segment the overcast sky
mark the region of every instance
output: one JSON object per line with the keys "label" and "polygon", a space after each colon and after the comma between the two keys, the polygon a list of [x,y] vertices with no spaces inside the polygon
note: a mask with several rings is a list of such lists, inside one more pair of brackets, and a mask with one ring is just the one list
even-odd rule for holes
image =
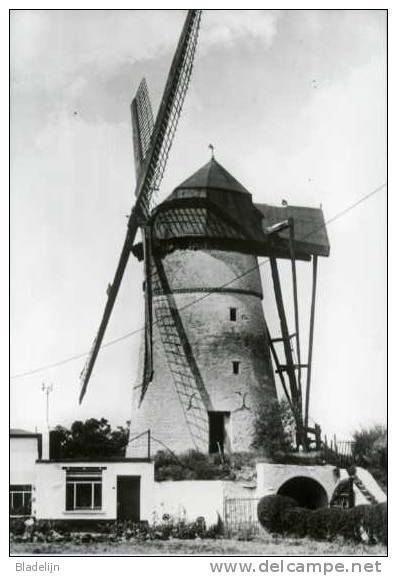
{"label": "overcast sky", "polygon": [[[13,376],[88,351],[96,332],[124,238],[135,185],[129,103],[144,74],[156,112],[184,17],[182,11],[16,11],[11,13],[11,372]],[[161,198],[209,159],[208,143],[214,143],[216,157],[253,195],[254,201],[279,204],[283,198],[293,205],[322,206],[327,220],[386,182],[386,17],[384,11],[250,11],[204,11],[193,76],[161,191]],[[385,188],[328,226],[332,255],[320,261],[313,369],[312,417],[328,432],[346,439],[355,428],[386,420],[386,194]],[[131,390],[136,376],[140,336],[133,336],[100,352],[83,406],[78,406],[79,376],[85,358],[11,381],[11,425],[32,429],[43,426],[45,401],[40,389],[42,381],[55,384],[51,399],[51,424],[69,424],[72,420],[106,416],[114,424],[123,424],[130,416]],[[141,327],[143,320],[141,264],[131,258],[105,339],[111,340]],[[310,290],[310,269],[306,264],[299,267],[303,328],[307,328]],[[261,267],[265,295],[264,310],[274,331],[276,323],[268,266]]]}

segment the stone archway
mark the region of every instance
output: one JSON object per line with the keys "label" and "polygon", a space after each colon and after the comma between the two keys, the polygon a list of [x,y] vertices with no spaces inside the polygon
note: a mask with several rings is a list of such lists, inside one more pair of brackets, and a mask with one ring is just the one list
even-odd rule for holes
{"label": "stone archway", "polygon": [[291,497],[297,502],[299,506],[310,509],[315,509],[325,507],[328,505],[328,498],[325,488],[316,480],[307,476],[296,476],[291,478],[281,485],[277,493],[280,495]]}

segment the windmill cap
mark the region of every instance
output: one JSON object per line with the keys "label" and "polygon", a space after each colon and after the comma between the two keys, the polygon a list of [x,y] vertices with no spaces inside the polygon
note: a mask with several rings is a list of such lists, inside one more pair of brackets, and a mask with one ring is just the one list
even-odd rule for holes
{"label": "windmill cap", "polygon": [[218,189],[226,191],[236,192],[251,195],[249,191],[240,183],[221,165],[213,158],[178,186],[175,190],[184,189]]}

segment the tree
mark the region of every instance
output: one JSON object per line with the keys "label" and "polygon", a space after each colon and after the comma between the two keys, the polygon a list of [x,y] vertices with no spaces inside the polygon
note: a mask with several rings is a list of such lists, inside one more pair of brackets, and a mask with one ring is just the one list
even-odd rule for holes
{"label": "tree", "polygon": [[354,443],[353,448],[353,452],[356,464],[368,469],[383,487],[387,486],[387,430],[385,426],[379,424],[365,429],[363,428],[354,432],[353,437]]}
{"label": "tree", "polygon": [[256,414],[254,434],[254,439],[252,443],[252,447],[263,452],[270,457],[276,457],[292,451],[294,446],[295,434],[295,423],[293,415],[287,400],[283,398],[280,402],[276,400],[260,407]]}
{"label": "tree", "polygon": [[119,426],[113,430],[107,420],[103,418],[99,420],[91,418],[85,421],[76,421],[72,424],[70,429],[61,426],[57,426],[51,431],[50,438],[50,452],[51,458],[59,459],[64,458],[105,457],[123,457],[125,454],[125,449],[127,445],[129,432],[128,426],[123,427]]}

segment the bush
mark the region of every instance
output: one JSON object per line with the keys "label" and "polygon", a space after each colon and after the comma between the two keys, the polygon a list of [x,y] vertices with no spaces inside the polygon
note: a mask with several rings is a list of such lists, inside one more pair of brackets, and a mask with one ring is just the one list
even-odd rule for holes
{"label": "bush", "polygon": [[376,425],[366,429],[357,430],[353,435],[354,444],[353,445],[353,453],[356,464],[369,470],[384,490],[387,490],[387,462],[388,458],[387,453],[387,429],[382,425]]}
{"label": "bush", "polygon": [[256,474],[255,466],[257,457],[264,455],[258,452],[241,452],[230,454],[225,454],[221,457],[219,454],[204,454],[198,451],[193,450],[177,455],[169,451],[159,451],[154,455],[155,467],[155,481],[176,480],[234,480],[239,476],[240,470],[243,474],[247,474],[247,469],[252,470],[252,477]]}
{"label": "bush", "polygon": [[11,517],[9,526],[10,530],[10,533],[18,536],[23,534],[25,531],[25,524],[24,519],[16,518],[12,518]]}
{"label": "bush", "polygon": [[380,543],[387,545],[388,540],[387,527],[387,503],[380,503],[375,505],[365,506],[367,505],[355,507],[359,512],[359,525],[360,533],[367,537],[369,544],[376,543]]}
{"label": "bush", "polygon": [[157,452],[154,458],[155,464],[155,481],[174,480],[208,480],[225,479],[230,478],[231,472],[230,466],[228,460],[221,462],[219,454],[205,454],[192,450],[178,456],[170,452],[162,451]]}
{"label": "bush", "polygon": [[294,507],[290,507],[285,510],[282,515],[282,530],[283,534],[287,534],[296,537],[304,537],[307,535],[308,527],[308,519],[310,515],[310,511],[308,509],[295,506]]}
{"label": "bush", "polygon": [[293,499],[285,496],[277,495],[269,495],[271,496],[266,496],[261,499],[258,504],[257,511],[258,518],[261,525],[270,532],[279,534],[283,533],[282,516],[285,511],[293,507],[297,507],[297,502]]}
{"label": "bush", "polygon": [[387,507],[386,503],[371,505],[361,505],[350,509],[334,508],[322,508],[313,510],[297,507],[293,500],[278,496],[263,497],[258,506],[258,518],[262,525],[272,533],[301,537],[308,536],[313,539],[331,541],[339,537],[347,541],[360,542],[371,544],[382,544],[387,545]]}
{"label": "bush", "polygon": [[146,522],[135,522],[131,521],[95,523],[86,531],[72,532],[67,521],[37,521],[27,530],[23,520],[18,522],[14,520],[10,525],[11,539],[16,542],[49,542],[72,541],[79,544],[86,544],[92,542],[112,542],[127,541],[132,539],[141,541],[150,540],[167,540],[171,538],[182,539],[209,538],[218,538],[222,532],[223,527],[219,516],[217,523],[207,528],[204,517],[199,517],[193,522],[173,518],[169,515],[165,514],[161,520],[150,525]]}
{"label": "bush", "polygon": [[351,518],[348,518],[347,511],[340,508],[321,508],[312,511],[308,514],[307,523],[307,530],[306,534],[310,537],[317,540],[326,540],[330,541],[339,536],[343,536],[349,540],[354,539],[354,524],[350,522]]}
{"label": "bush", "polygon": [[263,452],[267,456],[273,458],[280,458],[293,451],[295,440],[295,422],[293,414],[286,399],[282,399],[279,403],[278,399],[257,408],[255,417],[254,436],[252,447]]}

